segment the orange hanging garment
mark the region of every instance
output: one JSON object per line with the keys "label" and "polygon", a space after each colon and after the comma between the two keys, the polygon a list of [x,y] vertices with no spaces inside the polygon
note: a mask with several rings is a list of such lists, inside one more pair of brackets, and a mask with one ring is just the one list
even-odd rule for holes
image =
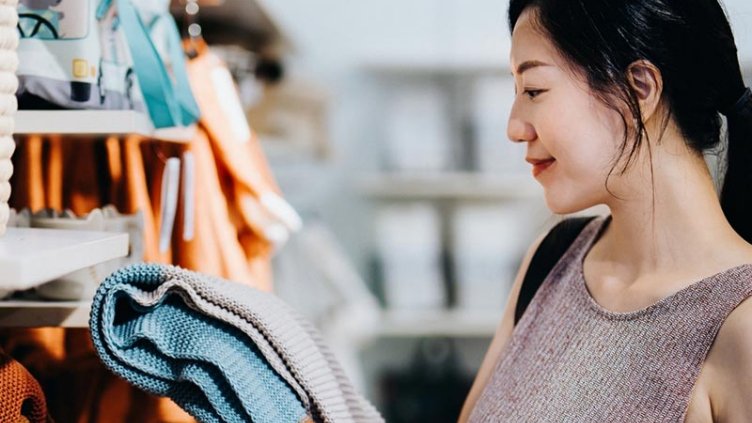
{"label": "orange hanging garment", "polygon": [[156,423],[160,422],[191,423],[196,421],[168,399],[151,396],[130,385],[110,372],[101,362],[93,350],[88,329],[38,328],[2,329],[0,336],[2,349],[24,366],[39,382],[46,395],[49,413],[57,422],[94,423],[128,423],[133,422]]}
{"label": "orange hanging garment", "polygon": [[206,133],[216,160],[216,165],[222,181],[221,188],[227,200],[229,213],[237,231],[237,237],[242,247],[258,288],[272,290],[271,259],[273,240],[270,236],[276,230],[288,231],[294,229],[284,224],[263,201],[270,200],[281,202],[280,192],[256,137],[248,126],[229,72],[223,62],[209,51],[206,44],[197,39],[194,45],[200,54],[188,63],[188,73],[194,96],[201,110],[200,126]]}
{"label": "orange hanging garment", "polygon": [[46,201],[46,207],[52,208],[56,210],[63,210],[63,141],[59,136],[49,137],[48,143],[49,147],[45,170],[46,172],[44,186]]}
{"label": "orange hanging garment", "polygon": [[246,118],[233,84],[231,75],[223,61],[212,53],[205,44],[199,51],[199,55],[188,63],[188,73],[192,90],[201,110],[200,122],[207,132],[219,163],[228,170],[235,184],[243,185],[257,197],[269,193],[280,194],[279,188],[274,180],[273,175],[256,136],[248,126]]}
{"label": "orange hanging garment", "polygon": [[44,184],[44,165],[43,156],[44,142],[41,136],[29,136],[17,142],[17,147],[12,159],[14,168],[14,172],[11,178],[12,194],[9,200],[10,206],[18,209],[29,207],[33,212],[41,209],[46,206],[46,202]]}
{"label": "orange hanging garment", "polygon": [[214,157],[205,132],[199,127],[194,139],[188,146],[187,151],[193,153],[195,164],[194,170],[196,184],[194,192],[195,198],[193,203],[195,218],[193,224],[194,235],[192,239],[184,239],[185,209],[190,205],[182,204],[174,235],[174,247],[176,264],[189,269],[226,278],[233,281],[261,288],[264,287],[253,274],[239,242],[236,229],[231,222],[226,199],[224,197]]}
{"label": "orange hanging garment", "polygon": [[111,137],[105,143],[106,153],[110,178],[110,189],[111,201],[121,213],[130,214],[142,211],[144,216],[144,232],[143,236],[144,248],[144,261],[168,263],[172,262],[169,254],[163,254],[159,252],[158,231],[159,208],[154,206],[152,202],[153,195],[150,191],[151,184],[145,163],[144,150],[149,150],[148,141],[137,135],[129,135],[122,139]]}
{"label": "orange hanging garment", "polygon": [[17,152],[12,158],[16,171],[11,179],[12,187],[11,206],[17,209],[28,207],[34,212],[47,208],[58,210],[69,208],[78,214],[82,215],[101,205],[100,188],[103,181],[96,168],[98,157],[95,143],[72,139],[63,139],[59,136],[43,136],[32,135],[19,139]]}
{"label": "orange hanging garment", "polygon": [[0,353],[0,393],[0,421],[12,423],[27,421],[34,423],[44,423],[48,421],[48,414],[44,395],[38,383],[22,365],[5,354]]}
{"label": "orange hanging garment", "polygon": [[91,210],[113,203],[121,213],[130,214],[142,211],[144,218],[144,261],[172,263],[170,251],[160,252],[158,248],[159,197],[160,193],[161,174],[164,164],[160,159],[150,157],[161,149],[169,151],[175,147],[149,141],[138,135],[130,135],[121,140],[113,136],[106,139],[103,143],[50,136],[29,136],[19,142],[13,161],[16,170],[11,180],[12,187],[11,206],[17,209],[28,207],[33,212],[46,208],[61,210],[67,208],[80,216],[88,214]]}

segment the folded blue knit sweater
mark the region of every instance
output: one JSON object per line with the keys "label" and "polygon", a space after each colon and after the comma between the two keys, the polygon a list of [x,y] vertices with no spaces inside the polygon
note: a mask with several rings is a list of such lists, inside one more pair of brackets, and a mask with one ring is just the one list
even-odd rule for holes
{"label": "folded blue knit sweater", "polygon": [[122,378],[150,393],[170,398],[201,422],[236,422],[277,423],[309,421],[336,422],[382,422],[380,415],[363,397],[357,394],[342,370],[311,324],[275,296],[244,286],[171,266],[152,264],[140,264],[121,269],[106,279],[99,288],[92,304],[90,327],[95,348],[105,365]]}

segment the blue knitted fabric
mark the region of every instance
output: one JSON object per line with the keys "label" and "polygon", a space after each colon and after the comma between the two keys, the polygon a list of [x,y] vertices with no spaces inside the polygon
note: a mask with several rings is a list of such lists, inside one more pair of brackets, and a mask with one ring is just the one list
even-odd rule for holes
{"label": "blue knitted fabric", "polygon": [[102,283],[93,301],[90,322],[92,337],[97,352],[105,365],[115,373],[140,389],[156,395],[169,397],[194,417],[203,422],[298,423],[310,415],[304,403],[294,389],[277,373],[247,334],[227,323],[208,316],[193,305],[189,296],[178,290],[168,290],[153,303],[145,305],[135,300],[139,293],[152,291],[165,281],[161,266],[146,266],[128,267],[113,274]]}

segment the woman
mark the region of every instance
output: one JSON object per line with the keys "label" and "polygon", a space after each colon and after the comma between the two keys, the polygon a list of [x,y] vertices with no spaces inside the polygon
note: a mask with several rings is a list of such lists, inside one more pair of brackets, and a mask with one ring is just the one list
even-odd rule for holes
{"label": "woman", "polygon": [[[752,293],[752,207],[744,201],[752,186],[752,97],[743,82],[732,32],[719,0],[512,0],[508,16],[512,35],[511,61],[516,91],[508,128],[509,139],[525,143],[535,178],[543,186],[548,207],[556,214],[570,213],[606,203],[612,214],[590,221],[546,279],[513,331],[513,317],[521,282],[541,236],[524,258],[503,318],[460,416],[460,422],[752,422],[752,301],[746,301]],[[719,146],[723,113],[728,119],[728,164],[720,202],[702,153]]]}

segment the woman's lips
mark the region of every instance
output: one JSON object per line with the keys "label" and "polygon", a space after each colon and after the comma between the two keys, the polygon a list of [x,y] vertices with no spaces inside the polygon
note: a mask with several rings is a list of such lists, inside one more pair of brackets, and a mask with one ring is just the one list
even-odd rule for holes
{"label": "woman's lips", "polygon": [[532,171],[533,177],[536,177],[543,172],[550,166],[555,162],[555,159],[551,159],[546,161],[540,162],[533,165]]}

